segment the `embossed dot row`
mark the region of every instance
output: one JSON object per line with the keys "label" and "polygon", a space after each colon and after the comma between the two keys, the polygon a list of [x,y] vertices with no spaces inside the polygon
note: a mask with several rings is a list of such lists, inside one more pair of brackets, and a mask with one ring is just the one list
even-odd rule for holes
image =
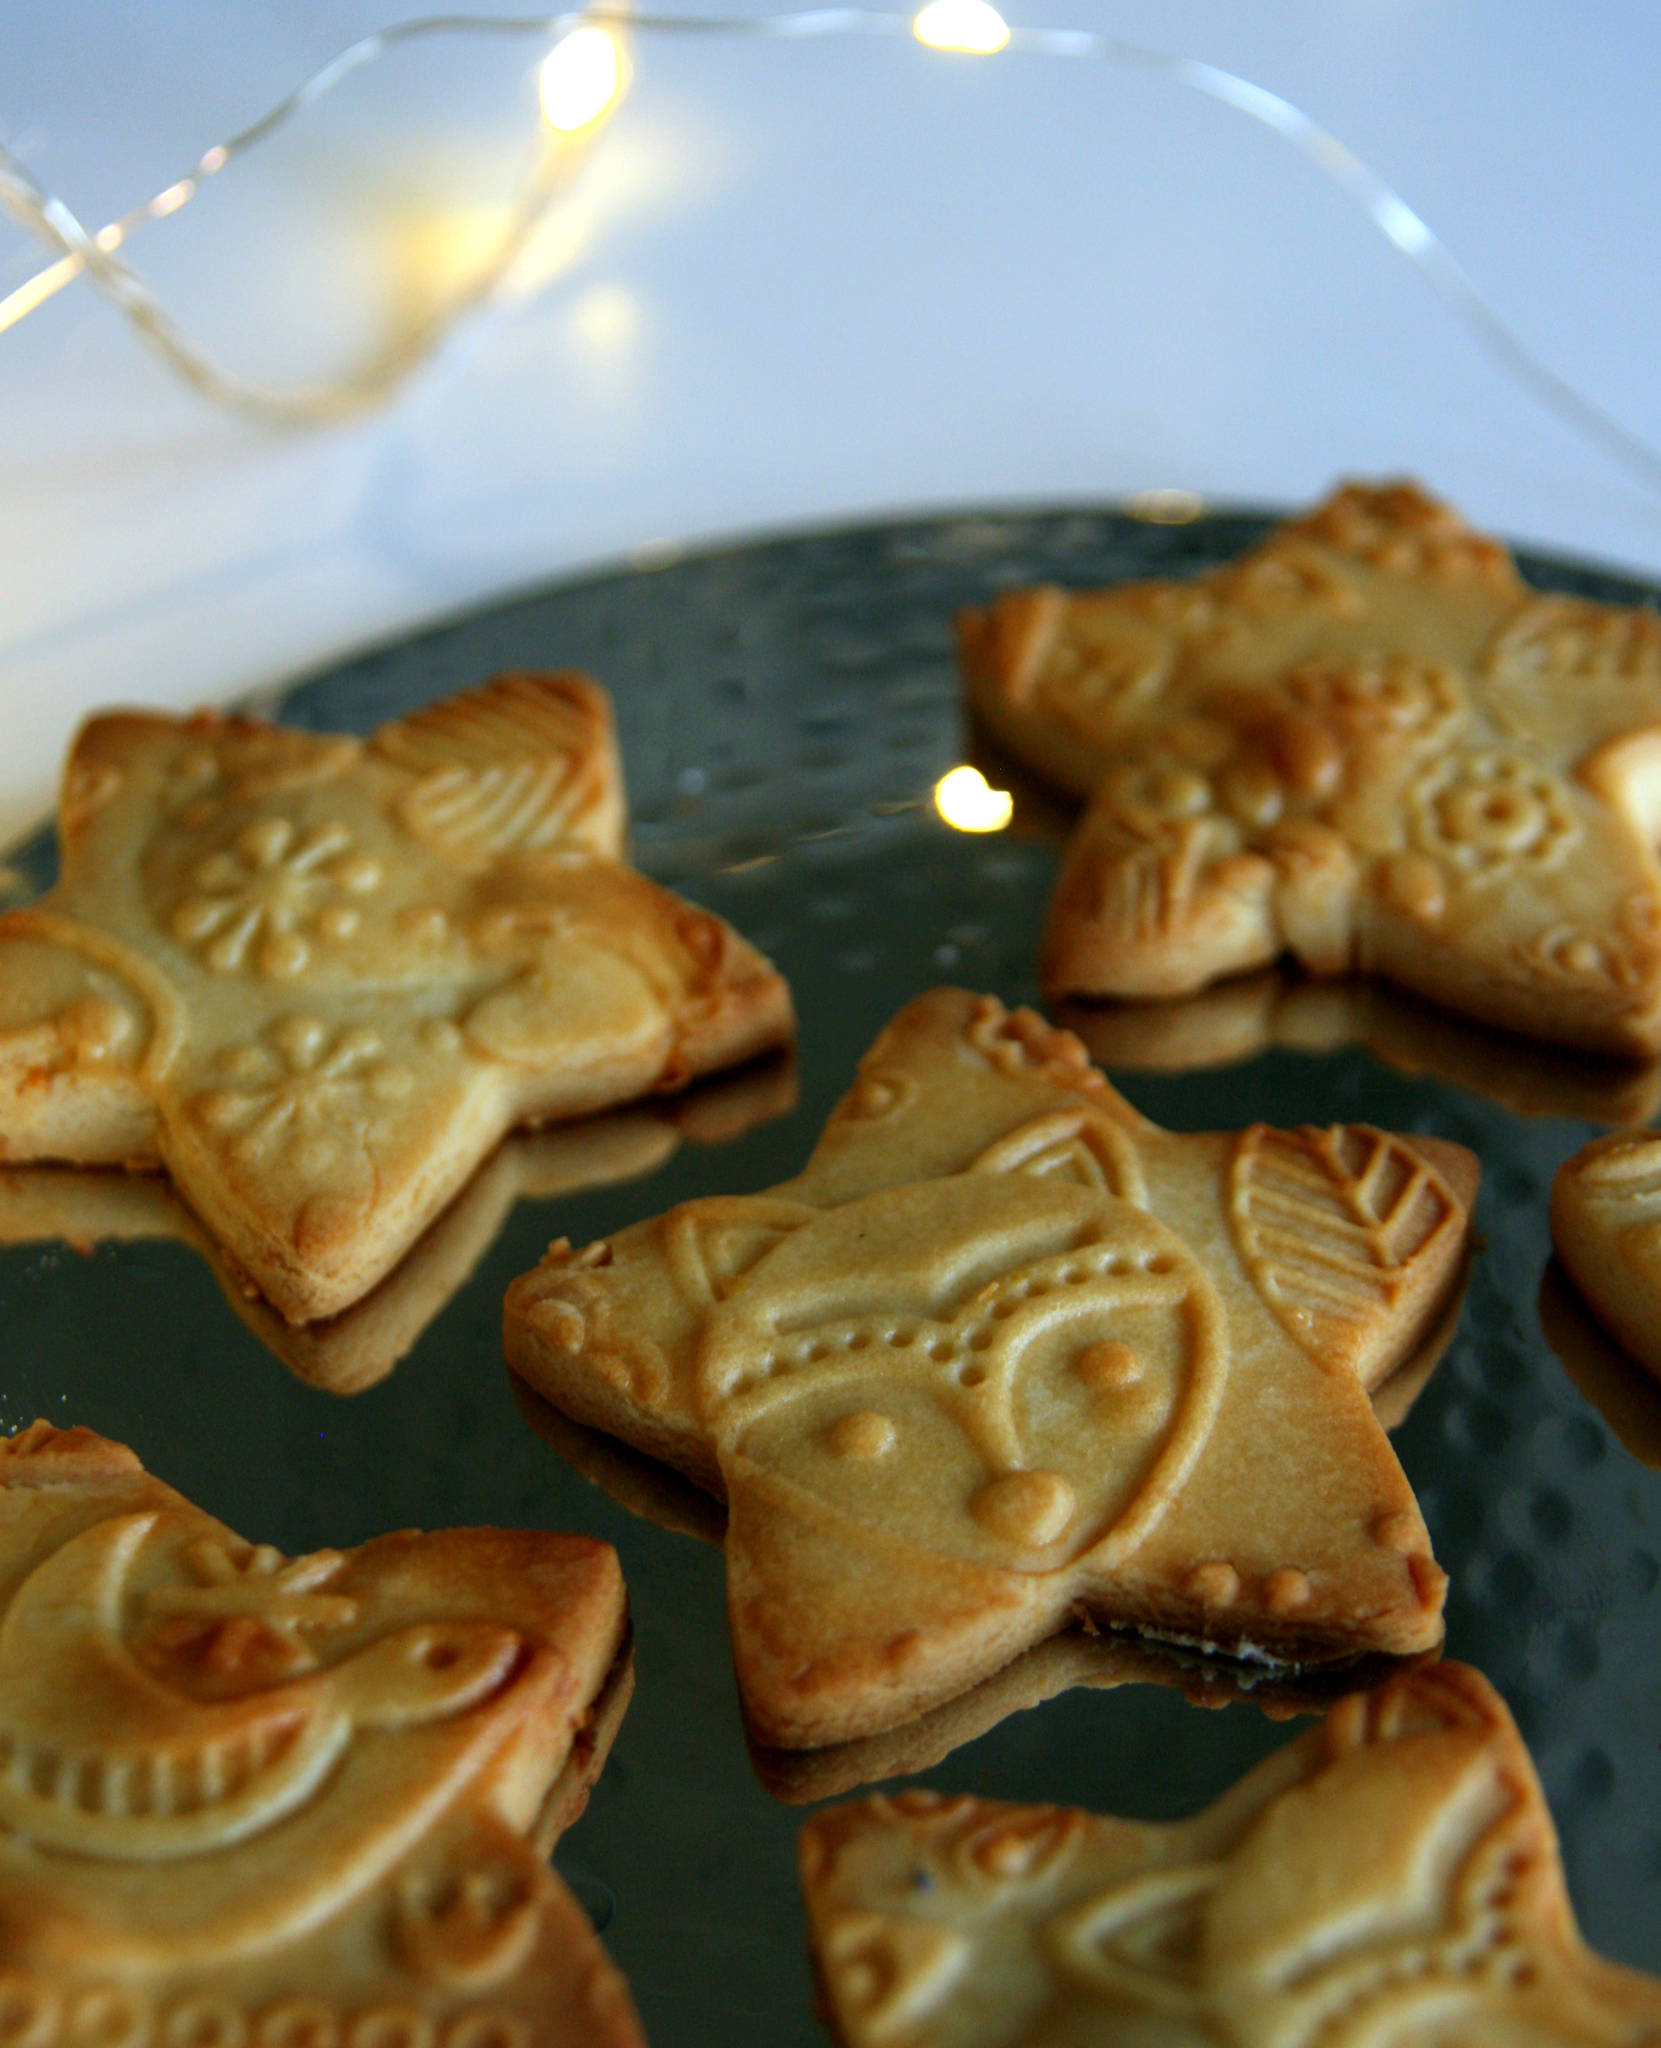
{"label": "embossed dot row", "polygon": [[230,1999],[191,1995],[157,2008],[126,1987],[95,1987],[64,1995],[31,1974],[0,1972],[0,2048],[529,2048],[530,2030],[521,2018],[505,2010],[476,2006],[439,2023],[416,2007],[402,2003],[375,2004],[348,2015],[319,1998],[280,1998],[251,2015]]}
{"label": "embossed dot row", "polygon": [[[1106,1251],[1084,1261],[1075,1260],[1051,1273],[1040,1270],[1002,1288],[988,1312],[992,1320],[1007,1320],[1026,1302],[1062,1288],[1082,1285],[1097,1279],[1140,1273],[1161,1278],[1175,1272],[1178,1262],[1172,1253],[1156,1249],[1129,1255]],[[821,1334],[797,1346],[767,1352],[735,1385],[741,1390],[764,1382],[777,1374],[826,1361],[838,1353],[857,1353],[876,1346],[901,1351],[916,1345],[921,1333],[917,1325],[898,1324],[879,1330],[863,1324],[852,1324],[829,1336]],[[995,1334],[983,1324],[934,1340],[922,1347],[922,1355],[941,1363],[960,1358],[964,1350],[983,1351],[991,1347]]]}

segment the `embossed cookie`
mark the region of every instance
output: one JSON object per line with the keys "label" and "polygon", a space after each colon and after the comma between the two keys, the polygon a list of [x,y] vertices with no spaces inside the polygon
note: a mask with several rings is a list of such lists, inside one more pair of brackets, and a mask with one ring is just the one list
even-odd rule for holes
{"label": "embossed cookie", "polygon": [[1105,2042],[1179,2048],[1562,2048],[1570,2043],[1635,2044],[1661,2038],[1661,1982],[1606,1962],[1585,1948],[1572,1919],[1552,1820],[1526,1750],[1499,1695],[1470,1668],[1446,1663],[1344,1700],[1323,1724],[1259,1766],[1213,1806],[1184,1824],[1146,1825],[1066,1809],[908,1791],[819,1815],[802,1831],[800,1861],[815,1958],[840,2048],[1071,2048]]}
{"label": "embossed cookie", "polygon": [[1549,1199],[1552,1237],[1559,1258],[1584,1299],[1632,1357],[1661,1379],[1661,1132],[1650,1131],[1617,1133],[1593,1141],[1559,1168]]}
{"label": "embossed cookie", "polygon": [[1506,1028],[1618,1055],[1661,1051],[1661,870],[1654,845],[1661,808],[1661,618],[1528,589],[1504,550],[1410,485],[1346,488],[1230,565],[1189,580],[1075,594],[1051,588],[1013,592],[959,622],[969,702],[998,738],[1056,781],[1094,800],[1065,858],[1044,944],[1043,975],[1050,992],[1164,998],[1290,955],[1315,974],[1371,971]]}
{"label": "embossed cookie", "polygon": [[722,921],[675,898],[621,863],[622,789],[605,695],[581,677],[514,675],[382,727],[366,742],[227,718],[108,714],[85,726],[70,757],[60,809],[61,881],[38,906],[0,917],[0,1146],[8,1159],[167,1167],[181,1193],[262,1293],[292,1322],[330,1316],[368,1292],[514,1125],[588,1113],[744,1060],[791,1037],[789,995],[779,975]]}
{"label": "embossed cookie", "polygon": [[944,989],[910,1004],[878,1039],[801,1176],[763,1194],[698,1200],[576,1253],[561,1243],[507,1295],[509,1362],[556,1406],[665,1460],[728,1500],[729,1608],[739,1682],[754,1734],[770,1746],[805,1747],[874,1733],[959,1693],[1086,1612],[1108,1623],[1300,1663],[1425,1649],[1440,1640],[1443,1582],[1411,1492],[1369,1404],[1368,1391],[1429,1334],[1459,1276],[1477,1165],[1461,1147],[1352,1127],[1178,1137],[1143,1121],[1091,1067],[1077,1039],[987,998]]}
{"label": "embossed cookie", "polygon": [[86,1431],[36,1424],[0,1445],[0,2015],[18,2044],[338,2042],[345,2048],[641,2048],[628,1992],[581,1909],[543,1860],[557,1835],[580,1811],[628,1699],[627,1617],[615,1553],[590,1538],[489,1530],[402,1533],[294,1559],[244,1541],[144,1471],[131,1450]]}

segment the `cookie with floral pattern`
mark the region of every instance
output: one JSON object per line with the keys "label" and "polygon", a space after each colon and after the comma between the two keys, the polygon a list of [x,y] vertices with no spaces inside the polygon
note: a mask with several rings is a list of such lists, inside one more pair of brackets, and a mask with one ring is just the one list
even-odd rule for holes
{"label": "cookie with floral pattern", "polygon": [[1075,593],[1049,588],[1010,592],[958,622],[971,707],[1025,761],[1092,803],[1067,852],[1044,940],[1042,974],[1051,994],[1171,997],[1288,956],[1315,975],[1371,971],[1494,1024],[1605,1054],[1661,1052],[1661,622],[1655,614],[1530,590],[1504,550],[1410,484],[1347,487],[1234,562],[1192,579]]}
{"label": "cookie with floral pattern", "polygon": [[8,1160],[163,1167],[234,1263],[291,1323],[333,1315],[370,1291],[513,1127],[583,1114],[691,1081],[790,1040],[793,1019],[783,979],[724,922],[661,889],[622,862],[623,795],[608,700],[590,681],[571,675],[511,675],[382,727],[368,741],[285,729],[242,717],[107,714],[84,727],[71,754],[60,807],[61,880],[37,905],[0,917],[0,1146]]}

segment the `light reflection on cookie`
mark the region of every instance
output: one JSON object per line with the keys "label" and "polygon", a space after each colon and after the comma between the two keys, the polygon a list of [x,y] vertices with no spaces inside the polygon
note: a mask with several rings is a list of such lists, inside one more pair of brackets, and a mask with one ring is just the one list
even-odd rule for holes
{"label": "light reflection on cookie", "polygon": [[1596,1138],[1563,1164],[1554,1179],[1549,1200],[1553,1246],[1580,1295],[1629,1354],[1661,1381],[1661,1132],[1646,1130]]}

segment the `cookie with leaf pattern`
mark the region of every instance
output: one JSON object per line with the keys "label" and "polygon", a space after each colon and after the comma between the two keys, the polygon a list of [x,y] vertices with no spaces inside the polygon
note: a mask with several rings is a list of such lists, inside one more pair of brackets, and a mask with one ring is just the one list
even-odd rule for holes
{"label": "cookie with leaf pattern", "polygon": [[578,1251],[561,1241],[507,1296],[509,1362],[556,1407],[673,1465],[728,1502],[729,1611],[740,1686],[754,1734],[770,1746],[809,1747],[877,1732],[961,1692],[1079,1618],[1298,1664],[1423,1651],[1439,1642],[1444,1584],[1413,1496],[1369,1402],[1369,1391],[1427,1339],[1459,1286],[1477,1166],[1460,1146],[1359,1127],[1178,1136],[1144,1121],[1092,1067],[1078,1040],[992,998],[943,989],[912,1002],[879,1037],[800,1176],[764,1193],[699,1199]]}
{"label": "cookie with leaf pattern", "polygon": [[910,1790],[825,1813],[804,1829],[799,1856],[815,1957],[837,2040],[846,2048],[1070,2048],[1109,2042],[1161,2048],[1566,2048],[1569,2043],[1637,2046],[1661,2038],[1661,1982],[1606,1962],[1586,1949],[1574,1925],[1550,1815],[1526,1750],[1499,1695],[1471,1668],[1445,1663],[1347,1698],[1315,1729],[1258,1766],[1210,1808],[1182,1824],[1139,1824],[1072,1810]]}
{"label": "cookie with leaf pattern", "polygon": [[627,1615],[615,1552],[591,1538],[493,1530],[407,1532],[293,1558],[242,1539],[144,1471],[132,1451],[91,1432],[39,1423],[0,1442],[0,2019],[7,2040],[42,2048],[118,2042],[287,2044],[330,2041],[357,2048],[641,2048],[630,1999],[580,1906],[545,1864],[554,1839],[580,1811],[624,1712],[630,1684]]}
{"label": "cookie with leaf pattern", "polygon": [[1528,588],[1505,550],[1410,484],[1346,487],[1233,562],[1192,579],[1074,593],[1051,587],[1010,592],[960,620],[961,653],[971,707],[1021,759],[1092,803],[1066,854],[1044,942],[1042,974],[1051,993],[1168,998],[1289,955],[1314,974],[1371,971],[1505,1028],[1625,1056],[1661,1052],[1661,875],[1654,822],[1661,813],[1661,619]]}
{"label": "cookie with leaf pattern", "polygon": [[60,807],[61,880],[38,905],[0,917],[0,1147],[8,1159],[164,1168],[237,1266],[291,1323],[337,1314],[384,1276],[514,1125],[579,1115],[688,1082],[791,1038],[789,994],[777,972],[721,920],[671,895],[622,863],[623,792],[606,696],[580,676],[514,674],[381,727],[368,741],[280,728],[242,717],[107,714],[84,727],[70,756]]}

